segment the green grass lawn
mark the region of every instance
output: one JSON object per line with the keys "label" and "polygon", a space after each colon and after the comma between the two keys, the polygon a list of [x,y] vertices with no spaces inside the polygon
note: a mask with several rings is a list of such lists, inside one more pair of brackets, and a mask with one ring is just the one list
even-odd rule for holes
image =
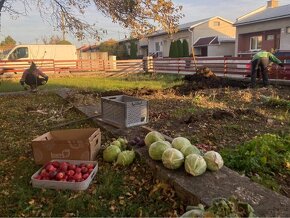
{"label": "green grass lawn", "polygon": [[[42,90],[53,89],[66,87],[70,88],[87,89],[98,91],[112,90],[122,90],[136,88],[158,89],[162,89],[170,87],[175,85],[180,84],[180,77],[173,75],[158,75],[155,77],[153,77],[149,74],[140,74],[136,75],[131,75],[127,77],[118,78],[108,77],[93,76],[87,77],[51,77],[46,85],[39,88]],[[0,92],[9,92],[22,91],[23,87],[19,83],[19,79],[6,79],[1,81],[0,88]]]}
{"label": "green grass lawn", "polygon": [[[161,190],[154,188],[160,183],[154,179],[154,175],[139,158],[136,158],[133,164],[127,167],[114,166],[112,163],[107,163],[103,161],[101,153],[97,156],[99,167],[98,173],[88,189],[84,191],[77,191],[42,189],[33,188],[30,182],[30,178],[41,166],[35,165],[31,147],[31,141],[37,136],[53,129],[56,124],[85,117],[74,109],[62,110],[64,108],[69,108],[69,104],[59,97],[52,93],[40,93],[36,95],[30,94],[23,96],[0,96],[0,106],[1,110],[0,123],[0,129],[6,131],[0,131],[0,136],[1,140],[0,147],[0,176],[1,180],[0,187],[0,216],[7,217],[94,217],[176,217],[184,212],[185,207],[177,197],[175,192],[171,189]],[[62,128],[82,128],[97,127],[95,123],[89,122],[78,123]],[[112,140],[106,132],[102,132],[102,144]],[[42,114],[36,111],[42,111]]]}

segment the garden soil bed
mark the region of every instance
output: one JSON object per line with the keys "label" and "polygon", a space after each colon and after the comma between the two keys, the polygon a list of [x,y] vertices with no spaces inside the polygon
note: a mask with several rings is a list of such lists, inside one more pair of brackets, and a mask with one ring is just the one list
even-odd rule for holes
{"label": "garden soil bed", "polygon": [[[80,105],[100,104],[100,97],[121,94],[139,97],[149,101],[149,112],[150,121],[148,125],[151,128],[159,131],[173,138],[179,136],[183,136],[189,138],[192,143],[199,145],[201,149],[208,150],[214,149],[218,151],[225,147],[233,147],[250,140],[254,137],[267,133],[278,134],[290,132],[290,116],[288,112],[289,108],[265,104],[265,96],[287,100],[290,100],[290,87],[283,86],[266,88],[248,89],[245,84],[238,85],[237,81],[232,82],[234,87],[228,86],[231,82],[222,82],[220,87],[211,88],[211,82],[205,83],[201,80],[186,82],[182,85],[161,91],[146,89],[146,88],[121,91],[111,91],[99,93],[88,91],[81,91],[70,96],[68,100]],[[281,194],[290,197],[290,181],[289,177],[280,177],[277,174],[277,179],[281,187]]]}

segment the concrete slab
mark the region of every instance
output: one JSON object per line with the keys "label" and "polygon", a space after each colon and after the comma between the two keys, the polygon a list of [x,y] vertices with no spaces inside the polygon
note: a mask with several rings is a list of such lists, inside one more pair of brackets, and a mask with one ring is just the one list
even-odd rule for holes
{"label": "concrete slab", "polygon": [[[202,203],[209,206],[214,198],[223,197],[228,197],[234,195],[252,205],[255,211],[255,214],[262,217],[290,217],[290,199],[253,182],[247,177],[239,175],[238,173],[224,166],[219,172],[207,172],[200,176],[194,177],[186,173],[184,169],[174,170],[175,171],[167,169],[161,163],[151,159],[148,154],[147,147],[142,147],[140,148],[134,148],[139,155],[144,160],[154,173],[156,178],[166,181],[174,187],[179,197],[190,205],[195,205],[199,203]],[[144,135],[152,129],[145,127],[137,127],[125,129],[118,129],[97,119],[93,119],[100,127],[115,136],[126,136],[129,140],[136,136]],[[95,112],[99,106],[93,107],[77,107],[77,109],[88,116]],[[62,97],[68,96],[63,89],[64,92],[59,94]],[[166,135],[167,140],[171,141],[173,139]]]}
{"label": "concrete slab", "polygon": [[209,206],[214,198],[223,197],[229,197],[233,195],[250,204],[254,209],[256,215],[263,217],[289,217],[290,213],[290,199],[277,193],[263,187],[258,184],[253,182],[247,177],[239,175],[238,173],[224,166],[219,172],[211,172],[207,171],[203,175],[196,177],[191,176],[185,172],[184,168],[177,170],[170,170],[165,168],[161,162],[154,161],[150,158],[146,147],[145,147],[135,149],[138,154],[142,157],[153,171],[156,177],[169,183],[173,186],[180,198],[187,202],[190,205],[196,205],[199,203]]}

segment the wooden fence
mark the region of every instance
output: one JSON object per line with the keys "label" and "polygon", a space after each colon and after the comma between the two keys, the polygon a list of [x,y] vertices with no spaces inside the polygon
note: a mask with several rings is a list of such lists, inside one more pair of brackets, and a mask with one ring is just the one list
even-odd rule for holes
{"label": "wooden fence", "polygon": [[[205,67],[207,67],[216,74],[222,76],[237,76],[244,77],[250,75],[251,71],[251,60],[247,58],[231,57],[219,57],[215,58],[207,57],[202,57],[198,58],[194,62],[193,58],[158,58],[151,60],[152,62],[151,67],[149,71],[156,73],[165,73],[180,74],[184,75],[188,74],[192,74],[203,69]],[[279,57],[281,61],[287,60],[283,69],[274,64],[269,68],[269,74],[270,78],[275,79],[285,79],[290,80],[290,57]]]}
{"label": "wooden fence", "polygon": [[34,61],[39,68],[46,72],[58,72],[58,73],[70,71],[68,72],[96,71],[103,71],[110,68],[107,63],[103,60],[99,59],[95,60],[62,60],[44,59],[40,59],[38,60],[28,60],[6,61],[0,60],[0,69],[2,69],[2,73],[13,73],[22,72],[29,67],[31,62]]}
{"label": "wooden fence", "polygon": [[[51,59],[33,60],[44,72],[55,72],[59,73],[66,72],[101,72],[109,73],[116,76],[127,75],[131,73],[137,73],[144,72],[180,74],[184,75],[188,74],[192,74],[206,67],[210,68],[213,72],[219,76],[233,76],[242,77],[249,76],[251,70],[250,59],[246,58],[232,57],[218,57],[214,58],[210,57],[198,57],[194,62],[193,58],[145,58],[142,60],[117,60],[106,61],[101,59],[93,60],[60,60],[56,61]],[[290,80],[290,57],[278,57],[283,61],[287,62],[284,69],[279,67],[275,64],[270,68],[269,75],[271,79],[283,79]],[[19,61],[0,61],[0,69],[4,69],[3,73],[13,73],[22,72],[29,67],[29,60],[21,60]]]}

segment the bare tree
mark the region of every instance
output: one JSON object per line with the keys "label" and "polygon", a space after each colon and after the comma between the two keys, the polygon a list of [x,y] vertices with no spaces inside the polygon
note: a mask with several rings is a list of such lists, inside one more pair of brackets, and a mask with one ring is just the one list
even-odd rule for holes
{"label": "bare tree", "polygon": [[[111,18],[113,22],[118,23],[124,27],[131,29],[134,36],[140,36],[154,31],[158,28],[162,28],[169,33],[175,32],[179,20],[183,15],[181,12],[181,6],[175,6],[171,0],[0,0],[0,13],[8,13],[12,16],[27,15],[33,5],[37,7],[42,18],[58,29],[62,29],[65,22],[65,28],[76,36],[80,40],[84,38],[87,35],[93,36],[98,38],[100,35],[98,31],[93,24],[90,24],[84,20],[85,13],[88,8],[94,5],[96,8],[96,12],[99,11],[104,15]],[[22,3],[23,7],[23,11],[17,11],[14,7],[16,2]]]}

